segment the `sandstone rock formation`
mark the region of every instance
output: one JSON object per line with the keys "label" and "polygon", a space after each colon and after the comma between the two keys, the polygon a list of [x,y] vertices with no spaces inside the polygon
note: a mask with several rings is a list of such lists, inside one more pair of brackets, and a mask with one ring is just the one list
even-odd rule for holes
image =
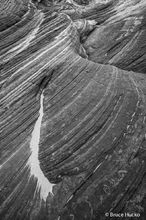
{"label": "sandstone rock formation", "polygon": [[[60,1],[34,0],[0,0],[0,220],[95,220],[110,219],[105,213],[128,213],[132,219],[144,219],[144,209],[146,205],[145,194],[145,180],[146,169],[145,165],[146,151],[146,22],[146,0],[64,0]],[[123,219],[131,219],[126,214]],[[132,218],[133,213],[137,214],[136,218]]]}

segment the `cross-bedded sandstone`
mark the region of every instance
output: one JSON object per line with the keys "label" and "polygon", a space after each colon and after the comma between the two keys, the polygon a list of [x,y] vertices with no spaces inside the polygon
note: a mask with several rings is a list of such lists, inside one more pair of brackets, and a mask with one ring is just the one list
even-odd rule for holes
{"label": "cross-bedded sandstone", "polygon": [[145,41],[145,15],[146,5],[144,0],[111,1],[83,1],[25,1],[8,0],[0,2],[0,41],[0,219],[29,220],[67,220],[71,219],[78,220],[93,220],[108,219],[104,214],[108,212],[119,213],[140,213],[140,218],[144,220],[145,184],[146,110]]}

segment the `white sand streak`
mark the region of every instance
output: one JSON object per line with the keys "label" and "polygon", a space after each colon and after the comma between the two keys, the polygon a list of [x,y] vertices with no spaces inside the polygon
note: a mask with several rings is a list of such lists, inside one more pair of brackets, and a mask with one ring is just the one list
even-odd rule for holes
{"label": "white sand streak", "polygon": [[40,167],[39,158],[38,160],[39,148],[39,144],[40,136],[41,124],[43,116],[43,102],[44,96],[42,92],[40,100],[40,106],[39,117],[35,124],[33,132],[32,131],[32,136],[30,144],[31,151],[32,153],[29,160],[29,164],[31,171],[30,171],[33,176],[37,178],[37,186],[39,190],[40,188],[40,195],[42,199],[46,200],[47,197],[49,192],[52,193],[52,189],[55,184],[51,184],[48,180],[44,175]]}

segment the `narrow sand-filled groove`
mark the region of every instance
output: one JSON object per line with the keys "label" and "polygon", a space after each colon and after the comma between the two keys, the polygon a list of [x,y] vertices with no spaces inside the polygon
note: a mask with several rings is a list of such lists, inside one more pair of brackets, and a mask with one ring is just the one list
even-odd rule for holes
{"label": "narrow sand-filled groove", "polygon": [[30,145],[31,153],[31,155],[29,159],[29,163],[31,175],[32,175],[37,178],[37,186],[39,190],[40,188],[40,195],[42,199],[46,200],[47,196],[48,196],[49,192],[53,194],[52,192],[53,186],[55,184],[51,184],[47,178],[44,175],[40,167],[39,158],[38,159],[39,149],[39,142],[40,138],[41,124],[43,116],[43,104],[44,96],[43,91],[40,98],[40,105],[39,116],[36,122],[32,133]]}

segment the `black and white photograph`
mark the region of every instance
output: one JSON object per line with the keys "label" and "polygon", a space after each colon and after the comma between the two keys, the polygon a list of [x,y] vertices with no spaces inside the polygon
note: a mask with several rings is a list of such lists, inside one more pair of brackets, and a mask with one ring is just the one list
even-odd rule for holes
{"label": "black and white photograph", "polygon": [[0,0],[0,220],[133,220],[146,220],[146,215],[146,0]]}

